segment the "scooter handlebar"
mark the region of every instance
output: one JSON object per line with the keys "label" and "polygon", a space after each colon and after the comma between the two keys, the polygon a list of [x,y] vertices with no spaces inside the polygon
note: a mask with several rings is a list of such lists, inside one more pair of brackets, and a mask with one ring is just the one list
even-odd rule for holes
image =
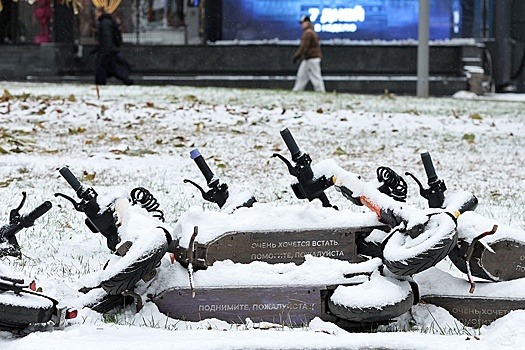
{"label": "scooter handlebar", "polygon": [[280,131],[280,133],[292,156],[292,160],[298,158],[301,154],[301,152],[296,142],[288,128],[285,128]]}
{"label": "scooter handlebar", "polygon": [[62,167],[59,171],[60,173],[72,188],[77,192],[82,188],[82,186],[78,179],[75,176],[69,169],[68,167]]}
{"label": "scooter handlebar", "polygon": [[52,205],[53,204],[49,201],[45,201],[45,202],[41,204],[37,207],[27,214],[23,215],[21,218],[21,222],[24,227],[29,227],[33,225],[35,221],[46,213],[51,209]]}
{"label": "scooter handlebar", "polygon": [[428,184],[430,184],[436,181],[437,181],[438,178],[429,152],[425,152],[421,154],[421,157],[424,167],[428,180]]}
{"label": "scooter handlebar", "polygon": [[210,184],[215,176],[214,174],[209,167],[206,162],[202,155],[200,153],[198,149],[195,149],[190,152],[190,156],[195,162],[198,167],[205,178],[208,185]]}

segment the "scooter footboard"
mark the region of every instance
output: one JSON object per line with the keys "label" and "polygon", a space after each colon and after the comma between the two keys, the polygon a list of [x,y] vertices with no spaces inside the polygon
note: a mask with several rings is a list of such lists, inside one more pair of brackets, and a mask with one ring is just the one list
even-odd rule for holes
{"label": "scooter footboard", "polygon": [[215,318],[232,323],[245,323],[248,318],[255,322],[269,322],[294,327],[306,326],[315,316],[324,319],[331,318],[326,313],[326,296],[328,295],[326,286],[293,286],[255,287],[216,288],[206,288],[197,290],[194,298],[190,288],[177,288],[168,290],[155,297],[154,301],[161,312],[172,318],[195,322],[211,318]]}
{"label": "scooter footboard", "polygon": [[204,243],[195,242],[193,253],[182,247],[175,247],[175,254],[177,261],[186,266],[190,259],[190,255],[194,254],[191,258],[194,268],[199,269],[204,269],[210,266],[216,261],[230,260],[237,263],[249,263],[255,261],[261,261],[269,263],[286,263],[293,262],[297,264],[303,263],[306,255],[331,258],[353,262],[360,262],[364,261],[355,238],[365,236],[377,228],[386,232],[387,226],[376,226],[362,227],[357,227],[320,229],[284,230],[267,230],[228,232],[210,242]]}
{"label": "scooter footboard", "polygon": [[[304,327],[313,319],[317,317],[323,320],[335,323],[346,329],[372,328],[380,324],[386,324],[392,319],[408,311],[414,302],[414,295],[408,281],[392,283],[390,279],[386,279],[387,284],[382,292],[387,294],[374,302],[374,306],[358,305],[350,301],[350,303],[336,304],[332,297],[340,288],[355,288],[359,292],[368,289],[364,285],[372,282],[352,282],[339,285],[249,286],[202,288],[195,291],[186,287],[180,287],[167,290],[152,299],[162,313],[176,319],[195,322],[213,318],[232,323],[245,323],[247,318],[254,322],[268,322],[284,326],[295,327]],[[398,289],[397,293],[402,293],[397,300],[390,300],[392,286]],[[381,279],[385,277],[375,277]]]}

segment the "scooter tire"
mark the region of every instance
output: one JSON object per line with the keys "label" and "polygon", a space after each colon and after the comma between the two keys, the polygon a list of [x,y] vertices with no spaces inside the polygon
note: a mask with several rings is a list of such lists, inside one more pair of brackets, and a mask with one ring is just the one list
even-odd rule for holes
{"label": "scooter tire", "polygon": [[125,291],[132,291],[137,283],[142,279],[147,277],[158,265],[158,264],[167,251],[167,245],[163,245],[146,255],[142,257],[121,272],[110,278],[101,282],[100,286],[110,295],[119,295]]}
{"label": "scooter tire", "polygon": [[0,328],[7,329],[25,329],[29,324],[45,323],[49,322],[52,318],[56,306],[46,297],[40,297],[34,294],[28,295],[22,293],[16,297],[25,298],[29,297],[34,298],[41,298],[49,301],[49,305],[43,305],[36,307],[31,307],[20,305],[13,305],[10,303],[3,302],[0,296]]}
{"label": "scooter tire", "polygon": [[329,297],[327,301],[328,310],[335,316],[343,320],[358,323],[372,324],[375,323],[383,323],[399,316],[409,311],[414,303],[414,294],[412,290],[404,297],[406,298],[389,305],[383,305],[380,307],[365,307],[361,308],[357,307],[352,307],[336,304]]}
{"label": "scooter tire", "polygon": [[[384,252],[387,247],[392,250],[398,250],[403,249],[403,245],[396,247],[394,242],[403,242],[403,239],[396,239],[398,235],[404,235],[404,233],[397,231],[382,245],[383,259],[383,263],[393,274],[400,276],[411,276],[426,270],[434,266],[448,255],[457,244],[458,236],[456,228],[452,230],[448,230],[442,234],[442,238],[439,240],[429,248],[409,258],[401,260],[390,260],[386,258]],[[446,215],[444,212],[438,215]]]}

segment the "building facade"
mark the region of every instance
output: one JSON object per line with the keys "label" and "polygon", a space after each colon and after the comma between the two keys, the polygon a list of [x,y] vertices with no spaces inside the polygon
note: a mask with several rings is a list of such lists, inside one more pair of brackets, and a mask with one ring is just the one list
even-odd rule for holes
{"label": "building facade", "polygon": [[[83,49],[95,43],[95,30],[94,11],[96,4],[104,3],[110,7],[114,16],[121,22],[125,45],[171,47],[202,45],[212,48],[222,45],[284,45],[295,44],[302,32],[296,21],[302,15],[309,15],[324,45],[393,45],[413,44],[417,39],[419,0],[189,0],[37,0],[32,4],[27,1],[0,0],[3,8],[0,14],[0,45],[17,45],[70,44],[80,57]],[[493,78],[495,87],[502,91],[522,87],[524,78],[525,34],[525,0],[423,0],[430,3],[430,40],[439,43],[469,39],[484,47],[485,51],[477,65],[483,67]]]}

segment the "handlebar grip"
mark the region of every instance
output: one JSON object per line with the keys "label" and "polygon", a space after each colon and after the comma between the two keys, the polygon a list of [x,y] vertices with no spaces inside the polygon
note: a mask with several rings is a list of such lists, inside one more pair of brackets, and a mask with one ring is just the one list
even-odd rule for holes
{"label": "handlebar grip", "polygon": [[195,149],[190,152],[190,158],[194,160],[201,172],[204,176],[208,184],[210,184],[210,183],[214,177],[215,176],[198,150],[199,149]]}
{"label": "handlebar grip", "polygon": [[82,187],[81,183],[79,181],[75,176],[69,169],[68,167],[64,167],[59,170],[60,173],[68,183],[75,191],[79,191]]}
{"label": "handlebar grip", "polygon": [[288,128],[285,128],[280,131],[280,133],[290,152],[293,158],[300,156],[301,152],[296,142]]}
{"label": "handlebar grip", "polygon": [[434,182],[438,179],[432,160],[429,153],[425,152],[421,154],[421,158],[425,169],[426,175],[427,173],[428,183],[430,184]]}
{"label": "handlebar grip", "polygon": [[50,210],[52,206],[52,204],[50,201],[46,201],[40,205],[29,213],[24,215],[23,216],[22,223],[23,221],[23,226],[26,227],[32,226],[35,221]]}

